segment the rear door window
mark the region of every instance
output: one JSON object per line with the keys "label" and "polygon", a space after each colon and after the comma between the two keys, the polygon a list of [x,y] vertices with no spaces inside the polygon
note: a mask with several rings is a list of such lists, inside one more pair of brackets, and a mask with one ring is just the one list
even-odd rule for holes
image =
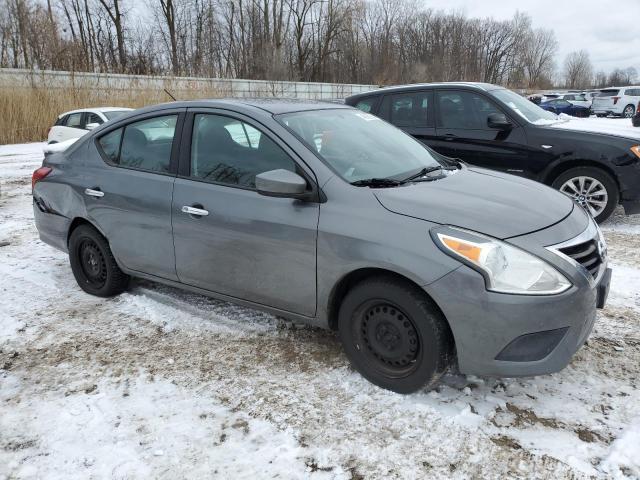
{"label": "rear door window", "polygon": [[94,113],[87,113],[87,119],[86,124],[92,123],[96,123],[100,126],[104,122],[102,118],[98,115]]}
{"label": "rear door window", "polygon": [[151,118],[128,124],[124,127],[114,130],[99,138],[98,143],[103,156],[108,162],[124,167],[159,173],[170,173],[171,155],[178,115],[174,114]]}
{"label": "rear door window", "polygon": [[78,129],[82,128],[82,118],[83,114],[81,113],[71,113],[73,114],[68,115],[65,125],[66,126],[70,128],[78,128]]}
{"label": "rear door window", "polygon": [[434,123],[433,104],[433,92],[429,91],[414,92],[385,96],[381,108],[381,116],[393,124],[400,127],[433,127]]}

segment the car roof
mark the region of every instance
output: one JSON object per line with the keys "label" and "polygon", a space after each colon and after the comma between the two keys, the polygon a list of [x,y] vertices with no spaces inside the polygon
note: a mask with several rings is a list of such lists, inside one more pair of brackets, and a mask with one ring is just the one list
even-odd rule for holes
{"label": "car roof", "polygon": [[145,107],[135,112],[143,113],[172,108],[216,108],[238,110],[236,111],[251,109],[257,110],[271,114],[278,114],[312,110],[351,108],[351,106],[342,104],[331,100],[309,100],[294,98],[286,98],[271,97],[267,98],[237,98],[205,99],[182,101],[176,101]]}
{"label": "car roof", "polygon": [[495,90],[505,88],[497,85],[479,82],[438,82],[434,83],[421,83],[409,84],[385,87],[378,89],[360,93],[353,95],[347,98],[356,98],[374,95],[380,95],[392,92],[412,91],[418,89],[444,87],[449,87],[466,88],[487,91]]}
{"label": "car roof", "polygon": [[100,113],[114,111],[132,111],[132,108],[124,107],[98,107],[96,108],[88,108],[78,109],[66,112],[59,115],[58,118],[62,117],[69,114],[76,113],[81,113],[85,112],[94,113]]}

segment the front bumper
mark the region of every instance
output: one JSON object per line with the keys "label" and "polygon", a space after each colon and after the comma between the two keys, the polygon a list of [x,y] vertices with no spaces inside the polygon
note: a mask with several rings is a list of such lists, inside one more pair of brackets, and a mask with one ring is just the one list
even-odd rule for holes
{"label": "front bumper", "polygon": [[513,295],[496,293],[486,290],[484,279],[478,272],[466,266],[461,267],[425,288],[439,305],[448,321],[455,339],[458,367],[461,373],[488,376],[528,376],[552,373],[563,369],[589,336],[595,321],[597,303],[605,304],[610,278],[610,269],[602,276],[598,285],[592,286],[586,281],[580,286],[574,286],[562,294],[546,296]]}
{"label": "front bumper", "polygon": [[598,240],[597,226],[581,209],[576,208],[566,219],[546,229],[518,237],[510,238],[508,242],[538,256],[553,265],[571,281],[572,287],[563,293],[552,295],[519,295],[495,293],[487,290],[483,276],[471,267],[461,266],[438,280],[423,287],[439,306],[449,323],[454,337],[459,369],[462,373],[491,376],[526,376],[553,373],[565,367],[590,334],[596,317],[596,309],[604,306],[608,294],[611,272],[607,265],[606,246],[601,244],[598,250],[601,262],[595,277],[579,263],[565,254],[565,248],[584,244],[585,240]]}

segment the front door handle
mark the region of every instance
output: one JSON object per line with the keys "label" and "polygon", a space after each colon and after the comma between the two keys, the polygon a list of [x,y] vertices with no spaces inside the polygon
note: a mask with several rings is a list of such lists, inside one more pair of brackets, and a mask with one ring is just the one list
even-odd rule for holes
{"label": "front door handle", "polygon": [[184,213],[197,216],[206,216],[210,214],[207,210],[190,206],[183,206],[181,210]]}
{"label": "front door handle", "polygon": [[94,197],[99,198],[104,196],[104,192],[98,189],[94,189],[86,188],[84,192],[86,195]]}
{"label": "front door handle", "polygon": [[451,141],[457,138],[456,135],[452,134],[445,134],[444,136],[444,140],[447,141]]}

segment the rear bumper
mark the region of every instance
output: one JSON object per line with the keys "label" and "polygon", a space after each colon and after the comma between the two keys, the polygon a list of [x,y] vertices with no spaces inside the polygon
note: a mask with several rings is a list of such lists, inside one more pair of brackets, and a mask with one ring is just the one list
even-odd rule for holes
{"label": "rear bumper", "polygon": [[460,373],[468,374],[509,377],[538,375],[556,372],[564,368],[589,336],[596,318],[596,304],[605,302],[610,274],[603,275],[599,285],[589,286],[587,280],[559,295],[539,296],[499,294],[486,290],[483,277],[473,269],[463,266],[425,288],[441,308],[451,327],[455,341]]}
{"label": "rear bumper", "polygon": [[71,220],[54,212],[48,211],[34,199],[33,204],[34,217],[39,236],[42,241],[64,252],[68,252],[67,237]]}

